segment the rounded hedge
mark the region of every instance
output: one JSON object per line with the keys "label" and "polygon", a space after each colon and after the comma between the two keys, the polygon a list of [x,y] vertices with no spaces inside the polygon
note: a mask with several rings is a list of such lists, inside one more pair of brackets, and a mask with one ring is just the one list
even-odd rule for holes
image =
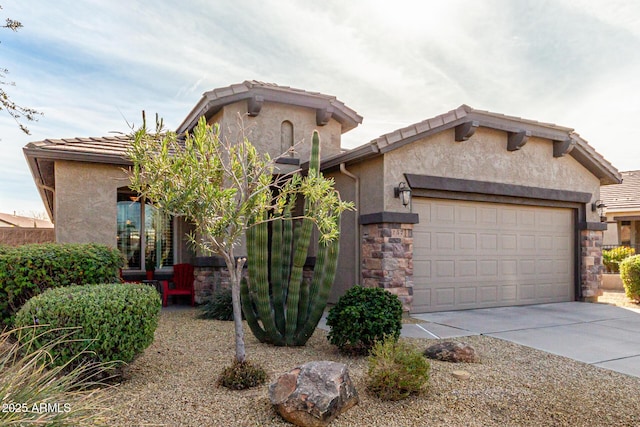
{"label": "rounded hedge", "polygon": [[622,279],[625,291],[627,297],[634,301],[640,301],[640,255],[636,255],[627,258],[620,262],[620,275]]}
{"label": "rounded hedge", "polygon": [[120,268],[124,265],[124,260],[118,249],[98,244],[33,244],[16,247],[0,247],[0,323],[6,325],[11,324],[13,316],[26,301],[48,289],[65,286],[115,282],[119,281],[118,273]]}
{"label": "rounded hedge", "polygon": [[67,363],[80,353],[85,352],[81,362],[130,362],[153,342],[161,305],[160,297],[156,289],[148,285],[122,283],[73,286],[48,290],[26,302],[16,315],[15,327],[38,325],[45,329],[35,328],[35,333],[40,335],[33,338],[34,328],[27,328],[19,339],[25,342],[32,339],[37,348],[47,344],[50,340],[62,336],[68,336],[71,328],[78,328],[64,344],[55,347],[55,365],[61,365]]}
{"label": "rounded hedge", "polygon": [[327,325],[331,328],[327,338],[343,352],[357,354],[368,354],[376,341],[381,341],[386,338],[395,340],[399,338],[402,325],[402,304],[397,296],[381,288],[368,288],[356,286],[351,288],[340,298],[335,306],[330,309],[327,319]]}

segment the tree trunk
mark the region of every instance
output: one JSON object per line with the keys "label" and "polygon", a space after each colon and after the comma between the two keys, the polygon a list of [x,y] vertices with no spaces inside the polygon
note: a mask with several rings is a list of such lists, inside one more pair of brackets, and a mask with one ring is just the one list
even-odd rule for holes
{"label": "tree trunk", "polygon": [[235,356],[237,361],[241,363],[245,361],[246,357],[245,350],[244,334],[242,320],[242,314],[240,298],[240,289],[242,277],[242,272],[246,259],[244,258],[238,258],[235,264],[233,258],[228,258],[226,262],[230,277],[232,296],[232,301],[234,322],[235,334],[236,354]]}

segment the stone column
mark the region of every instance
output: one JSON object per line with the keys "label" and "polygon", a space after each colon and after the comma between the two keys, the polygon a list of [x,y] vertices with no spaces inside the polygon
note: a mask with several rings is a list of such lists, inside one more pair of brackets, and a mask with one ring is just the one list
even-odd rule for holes
{"label": "stone column", "polygon": [[362,230],[362,267],[363,287],[380,287],[386,289],[399,297],[403,305],[403,310],[408,312],[411,307],[413,296],[413,223],[379,223],[375,224],[364,224]]}
{"label": "stone column", "polygon": [[597,297],[602,295],[602,274],[603,270],[602,257],[602,252],[603,230],[584,229],[580,231],[580,246],[581,256],[580,281],[583,301],[593,302],[597,302]]}

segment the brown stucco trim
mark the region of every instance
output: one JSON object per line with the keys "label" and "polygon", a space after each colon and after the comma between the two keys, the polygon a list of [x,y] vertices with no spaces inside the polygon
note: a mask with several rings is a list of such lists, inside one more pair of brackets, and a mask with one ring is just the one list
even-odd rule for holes
{"label": "brown stucco trim", "polygon": [[640,221],[640,216],[636,216],[638,215],[634,216],[614,216],[613,219],[615,221]]}
{"label": "brown stucco trim", "polygon": [[407,182],[411,189],[469,193],[537,199],[579,203],[588,203],[591,199],[591,194],[584,192],[579,192],[526,186],[510,184],[452,178],[425,175],[409,174],[404,174]]}
{"label": "brown stucco trim", "polygon": [[579,224],[579,230],[604,231],[607,229],[607,223],[599,222],[582,222],[580,223]]}
{"label": "brown stucco trim", "polygon": [[359,223],[362,225],[388,223],[411,224],[415,224],[419,222],[419,215],[415,213],[411,213],[393,212],[384,211],[380,212],[362,215],[359,218]]}
{"label": "brown stucco trim", "polygon": [[276,165],[277,164],[282,164],[299,166],[300,162],[299,158],[284,157],[280,157],[275,160]]}

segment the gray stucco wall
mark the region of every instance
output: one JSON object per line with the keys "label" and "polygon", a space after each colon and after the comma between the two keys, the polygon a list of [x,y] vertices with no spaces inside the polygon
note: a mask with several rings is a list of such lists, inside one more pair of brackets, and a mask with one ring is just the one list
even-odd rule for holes
{"label": "gray stucco wall", "polygon": [[340,153],[341,124],[335,120],[330,120],[328,124],[323,126],[317,126],[315,109],[293,106],[284,104],[265,102],[258,116],[253,117],[247,116],[247,102],[243,101],[234,104],[225,106],[210,122],[219,122],[223,130],[223,136],[230,138],[233,142],[238,136],[238,117],[242,117],[243,124],[248,138],[260,152],[268,152],[272,158],[281,155],[281,123],[286,120],[293,124],[293,137],[294,143],[303,142],[296,147],[296,157],[305,163],[309,158],[312,134],[314,130],[318,130],[321,142],[321,157],[327,157]]}
{"label": "gray stucco wall", "polygon": [[[341,220],[340,254],[338,259],[338,263],[335,281],[328,302],[335,303],[340,296],[348,289],[354,285],[360,283],[359,274],[359,266],[356,260],[356,249],[359,245],[357,216],[358,212],[353,211],[343,212]],[[338,173],[326,174],[335,180],[335,187],[339,192],[342,200],[351,201],[355,201],[355,181],[344,174]]]}
{"label": "gray stucco wall", "polygon": [[[507,151],[507,132],[484,128],[479,128],[468,141],[455,142],[454,129],[448,130],[389,152],[385,154],[384,165],[384,210],[399,212],[407,211],[395,196],[392,189],[404,180],[404,173],[422,174],[455,178],[512,184],[535,187],[593,193],[592,202],[599,198],[599,180],[570,155],[558,158],[553,158],[553,145],[551,141],[533,137],[518,151]],[[587,221],[599,222],[599,216],[587,208]]]}
{"label": "gray stucco wall", "polygon": [[118,166],[65,161],[55,161],[55,176],[56,190],[55,195],[56,241],[60,243],[99,243],[111,246],[116,246],[117,222],[117,188],[127,185],[129,181],[122,169]]}

